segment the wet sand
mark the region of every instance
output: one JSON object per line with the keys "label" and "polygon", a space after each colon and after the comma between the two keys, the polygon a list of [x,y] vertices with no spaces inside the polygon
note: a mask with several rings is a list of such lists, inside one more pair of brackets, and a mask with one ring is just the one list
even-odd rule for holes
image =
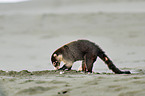
{"label": "wet sand", "polygon": [[0,75],[0,81],[2,85],[3,89],[3,95],[0,96],[49,96],[85,96],[97,96],[95,95],[102,96],[109,96],[107,95],[116,96],[142,96],[145,94],[144,89],[145,91],[145,71],[140,72],[129,75],[121,75],[110,73],[97,73],[89,74],[78,72],[74,70],[70,71],[65,71],[64,74],[60,74],[59,75],[60,71],[54,71],[56,70],[48,71],[36,71],[30,72],[26,70],[24,70],[19,72],[13,71],[6,72],[1,70]]}

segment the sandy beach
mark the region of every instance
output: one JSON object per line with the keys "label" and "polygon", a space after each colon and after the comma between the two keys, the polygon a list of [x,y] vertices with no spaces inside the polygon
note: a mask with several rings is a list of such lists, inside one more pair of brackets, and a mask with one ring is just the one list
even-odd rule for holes
{"label": "sandy beach", "polygon": [[[30,1],[15,3],[0,3],[0,96],[144,96],[145,84],[145,41],[145,0],[58,0],[30,0]],[[98,58],[94,65],[93,70],[94,74],[88,74],[77,72],[78,67],[82,64],[80,61],[75,63],[72,67],[73,71],[67,72],[61,75],[59,71],[54,71],[53,67],[50,60],[51,54],[58,48],[65,44],[77,39],[86,39],[94,42],[100,46],[112,60],[116,66],[122,70],[129,70],[133,73],[130,75],[121,75],[115,74],[107,68],[107,66]]]}
{"label": "sandy beach", "polygon": [[22,70],[24,71],[16,72],[3,72],[3,77],[1,73],[1,75],[2,89],[3,95],[0,96],[4,96],[52,96],[100,96],[109,96],[107,95],[116,96],[144,96],[145,92],[144,93],[145,87],[145,78],[144,73],[133,74],[129,75],[118,75],[111,73],[101,73],[87,74],[74,71],[63,72],[65,73],[60,75],[58,71],[36,71],[30,72],[26,70]]}

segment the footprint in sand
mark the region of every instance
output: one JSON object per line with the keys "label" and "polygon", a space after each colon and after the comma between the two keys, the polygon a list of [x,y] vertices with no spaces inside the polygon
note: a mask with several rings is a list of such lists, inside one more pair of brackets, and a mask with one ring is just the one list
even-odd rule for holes
{"label": "footprint in sand", "polygon": [[119,85],[112,85],[108,86],[108,89],[116,91],[126,90],[128,87],[123,86]]}
{"label": "footprint in sand", "polygon": [[48,87],[34,86],[36,87],[32,87],[25,89],[24,89],[18,92],[17,94],[27,94],[32,95],[42,93],[46,91],[47,91],[57,88],[56,86]]}

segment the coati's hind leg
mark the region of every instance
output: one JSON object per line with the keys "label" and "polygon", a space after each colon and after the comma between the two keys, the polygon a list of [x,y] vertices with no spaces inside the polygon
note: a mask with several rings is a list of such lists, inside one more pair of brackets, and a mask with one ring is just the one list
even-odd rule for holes
{"label": "coati's hind leg", "polygon": [[83,59],[82,64],[78,69],[78,71],[81,71],[86,72],[87,68],[86,69],[86,64]]}
{"label": "coati's hind leg", "polygon": [[83,59],[81,69],[83,70],[80,70],[86,72],[86,63]]}
{"label": "coati's hind leg", "polygon": [[83,66],[86,73],[86,71],[92,73],[93,64],[96,60],[97,57],[95,56],[91,56],[90,54],[86,54],[84,57],[84,63],[82,67],[83,69]]}

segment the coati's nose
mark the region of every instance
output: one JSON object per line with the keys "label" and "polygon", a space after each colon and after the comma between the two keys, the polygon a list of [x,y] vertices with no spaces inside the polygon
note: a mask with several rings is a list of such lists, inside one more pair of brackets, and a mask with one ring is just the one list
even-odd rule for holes
{"label": "coati's nose", "polygon": [[56,65],[56,63],[54,61],[53,64],[54,68]]}

